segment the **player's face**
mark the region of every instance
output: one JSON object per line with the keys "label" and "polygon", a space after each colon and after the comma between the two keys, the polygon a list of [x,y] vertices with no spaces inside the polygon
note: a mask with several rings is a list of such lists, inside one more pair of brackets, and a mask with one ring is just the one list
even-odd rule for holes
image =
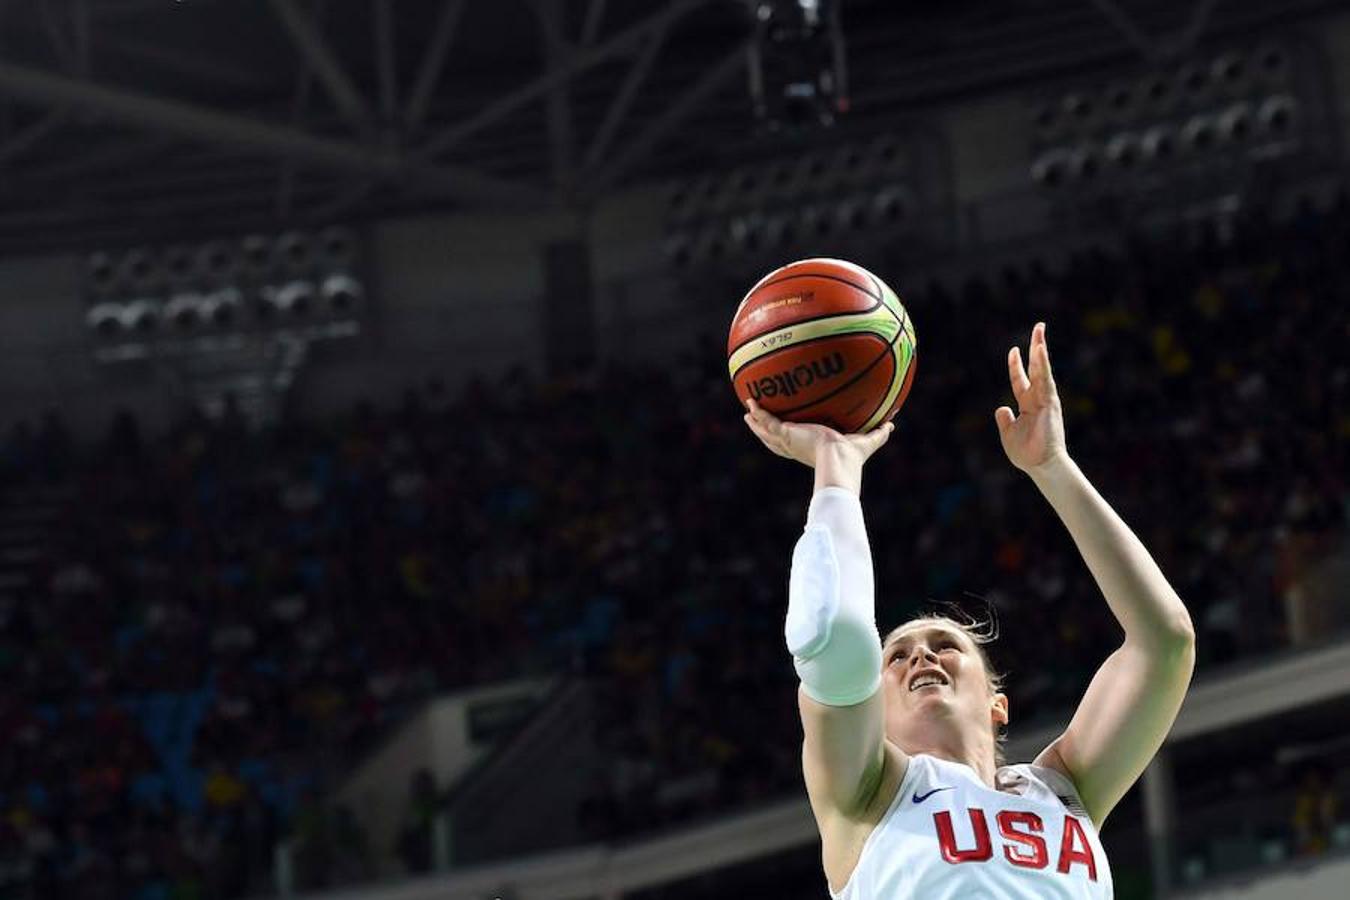
{"label": "player's face", "polygon": [[883,682],[886,687],[887,734],[904,748],[906,737],[927,726],[934,717],[953,720],[964,726],[992,731],[992,722],[1006,723],[1006,699],[990,690],[989,677],[980,654],[972,639],[959,629],[939,624],[926,624],[901,632],[883,650]]}

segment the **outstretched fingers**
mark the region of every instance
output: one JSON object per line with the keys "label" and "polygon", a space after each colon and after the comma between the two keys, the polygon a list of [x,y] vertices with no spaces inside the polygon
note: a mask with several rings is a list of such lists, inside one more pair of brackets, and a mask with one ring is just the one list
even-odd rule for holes
{"label": "outstretched fingers", "polygon": [[770,433],[747,413],[745,420],[753,433],[769,450],[780,456],[788,456],[783,441]]}
{"label": "outstretched fingers", "polygon": [[1020,408],[1024,407],[1028,397],[1034,397],[1035,401],[1046,402],[1056,391],[1050,365],[1045,322],[1039,322],[1033,327],[1029,345],[1028,357],[1024,368],[1020,347],[1014,345],[1008,352],[1008,365],[1011,388]]}
{"label": "outstretched fingers", "polygon": [[772,435],[782,434],[782,422],[771,413],[764,409],[752,398],[748,398],[746,402],[749,411],[746,418],[751,423],[758,426],[764,431]]}
{"label": "outstretched fingers", "polygon": [[1016,417],[1011,408],[1007,406],[1001,406],[995,410],[995,414],[996,424],[1001,434],[1011,427],[1015,421]]}
{"label": "outstretched fingers", "polygon": [[1054,393],[1055,387],[1050,365],[1046,335],[1046,323],[1039,322],[1034,326],[1031,338],[1029,367],[1031,383],[1035,385],[1040,399],[1047,400]]}
{"label": "outstretched fingers", "polygon": [[886,443],[895,429],[894,421],[888,421],[861,436],[861,440],[864,450],[869,456]]}
{"label": "outstretched fingers", "polygon": [[1023,397],[1030,388],[1030,381],[1024,368],[1019,347],[1013,345],[1008,354],[1008,364],[1010,383],[1014,396],[1020,403]]}
{"label": "outstretched fingers", "polygon": [[754,434],[773,452],[781,456],[790,457],[781,422],[771,414],[764,410],[752,399],[747,399],[747,405],[748,411],[743,418]]}

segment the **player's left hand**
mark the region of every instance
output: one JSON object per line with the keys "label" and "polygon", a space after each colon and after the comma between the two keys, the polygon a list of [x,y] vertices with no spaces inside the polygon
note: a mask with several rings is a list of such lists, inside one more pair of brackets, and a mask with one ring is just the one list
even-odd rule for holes
{"label": "player's left hand", "polygon": [[1039,322],[1034,327],[1030,339],[1029,366],[1024,369],[1019,346],[1010,347],[1007,360],[1012,391],[1018,406],[1017,415],[1007,406],[1001,406],[994,413],[1003,448],[1013,465],[1031,475],[1048,465],[1068,459],[1061,404],[1051,370],[1045,333],[1045,322]]}

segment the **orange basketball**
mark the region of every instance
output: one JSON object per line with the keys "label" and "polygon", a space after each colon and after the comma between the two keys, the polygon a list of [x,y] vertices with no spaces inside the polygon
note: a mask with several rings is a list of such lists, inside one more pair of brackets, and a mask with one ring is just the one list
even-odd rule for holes
{"label": "orange basketball", "polygon": [[741,406],[751,397],[763,408],[786,421],[822,423],[844,433],[868,431],[891,419],[907,398],[914,376],[917,340],[912,322],[896,294],[873,274],[854,264],[837,259],[815,258],[793,262],[766,275],[744,296],[733,317],[728,341],[729,373]]}

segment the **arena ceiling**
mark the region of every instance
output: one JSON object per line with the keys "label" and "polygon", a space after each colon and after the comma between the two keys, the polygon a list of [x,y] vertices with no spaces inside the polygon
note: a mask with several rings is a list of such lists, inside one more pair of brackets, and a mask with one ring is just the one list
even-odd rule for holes
{"label": "arena ceiling", "polygon": [[[625,183],[734,165],[761,152],[749,101],[745,52],[750,29],[744,0],[0,0],[0,254],[112,247],[187,235],[204,236],[445,208],[492,209],[588,203]],[[916,110],[952,97],[1173,51],[1187,44],[1317,13],[1343,5],[1322,0],[1075,0],[842,0],[852,109],[838,131],[900,127]]]}

